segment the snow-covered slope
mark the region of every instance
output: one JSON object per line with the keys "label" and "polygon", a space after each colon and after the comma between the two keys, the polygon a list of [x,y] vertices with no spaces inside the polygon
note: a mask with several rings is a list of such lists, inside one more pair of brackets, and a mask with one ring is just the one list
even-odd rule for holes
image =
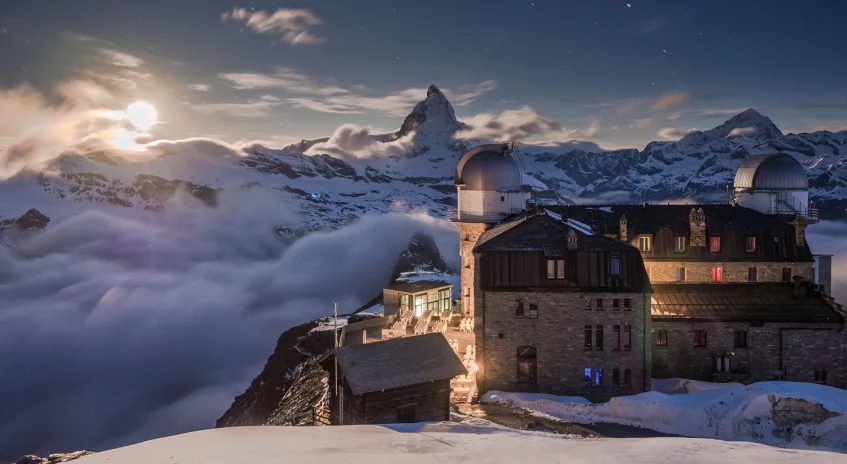
{"label": "snow-covered slope", "polygon": [[606,439],[569,439],[546,433],[524,432],[498,427],[486,421],[470,419],[462,423],[442,423],[370,426],[320,427],[243,427],[202,431],[169,437],[90,455],[76,461],[80,464],[120,463],[129,464],[163,464],[178,463],[207,464],[325,462],[341,462],[352,464],[457,462],[489,463],[518,463],[531,461],[535,463],[612,463],[653,464],[657,462],[716,463],[788,463],[829,464],[843,459],[843,455],[817,451],[791,451],[750,443],[739,443],[705,439],[668,438]]}

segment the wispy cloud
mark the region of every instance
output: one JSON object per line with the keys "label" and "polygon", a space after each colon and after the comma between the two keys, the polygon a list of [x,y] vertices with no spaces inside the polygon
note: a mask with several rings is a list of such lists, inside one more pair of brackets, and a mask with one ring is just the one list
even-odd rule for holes
{"label": "wispy cloud", "polygon": [[667,18],[657,17],[644,22],[639,25],[636,31],[636,35],[641,36],[654,34],[658,32],[665,27],[668,23]]}
{"label": "wispy cloud", "polygon": [[692,100],[693,96],[692,92],[682,91],[678,91],[674,90],[667,93],[662,96],[652,105],[652,109],[657,110],[668,110],[677,108],[687,103]]}
{"label": "wispy cloud", "polygon": [[648,127],[654,123],[655,122],[653,118],[640,118],[642,119],[637,119],[633,122],[633,126],[634,126],[641,129]]}
{"label": "wispy cloud", "polygon": [[247,27],[257,33],[281,35],[282,41],[293,45],[316,44],[324,41],[324,39],[313,34],[309,29],[322,24],[322,20],[315,15],[310,9],[292,9],[280,8],[271,14],[264,10],[256,11],[249,11],[245,8],[235,8],[230,12],[226,12],[221,15],[222,21],[233,21],[244,22]]}
{"label": "wispy cloud", "polygon": [[265,95],[256,100],[250,100],[245,102],[235,103],[214,103],[196,104],[186,103],[190,108],[199,113],[207,115],[222,114],[236,117],[255,118],[264,117],[268,116],[273,108],[281,104],[281,99],[269,95]]}
{"label": "wispy cloud", "polygon": [[698,115],[706,117],[729,116],[734,116],[748,109],[749,108],[734,108],[730,109],[714,109],[701,111]]}
{"label": "wispy cloud", "polygon": [[282,89],[298,93],[306,94],[329,95],[349,92],[345,89],[337,86],[316,86],[310,77],[289,68],[278,68],[272,73],[240,72],[220,73],[218,77],[232,83],[234,88],[239,89]]}
{"label": "wispy cloud", "polygon": [[99,49],[98,51],[112,64],[116,66],[128,68],[136,68],[140,67],[144,64],[144,60],[136,56],[112,49]]}
{"label": "wispy cloud", "polygon": [[696,129],[663,128],[656,134],[661,138],[672,141],[678,140],[686,135],[691,132],[695,131]]}
{"label": "wispy cloud", "polygon": [[804,110],[809,109],[847,109],[847,102],[835,102],[831,101],[829,102],[806,102],[795,105],[795,108]]}
{"label": "wispy cloud", "polygon": [[188,87],[190,89],[199,92],[207,92],[211,90],[211,85],[207,84],[197,83],[193,84],[189,84]]}
{"label": "wispy cloud", "polygon": [[553,119],[542,116],[529,106],[524,106],[516,110],[507,110],[495,115],[491,113],[482,113],[462,121],[470,128],[456,133],[456,138],[463,139],[492,139],[498,141],[519,141],[535,135],[546,134],[561,129],[561,125]]}
{"label": "wispy cloud", "polygon": [[288,101],[294,104],[295,107],[310,109],[317,112],[343,114],[362,114],[364,111],[355,107],[341,104],[323,102],[312,98],[289,98]]}

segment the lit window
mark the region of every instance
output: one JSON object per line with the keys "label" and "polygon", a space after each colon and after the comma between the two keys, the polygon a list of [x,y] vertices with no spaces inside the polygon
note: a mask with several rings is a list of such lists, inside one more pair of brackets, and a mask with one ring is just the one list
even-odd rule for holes
{"label": "lit window", "polygon": [[595,371],[595,386],[602,386],[603,382],[603,369],[598,367]]}
{"label": "lit window", "polygon": [[649,236],[643,236],[639,237],[639,250],[643,252],[650,252],[651,250],[651,237]]}
{"label": "lit window", "polygon": [[675,237],[675,251],[680,252],[685,251],[685,242],[686,238],[682,236],[679,236]]}
{"label": "lit window", "polygon": [[668,342],[667,335],[667,331],[665,330],[658,330],[656,335],[655,344],[658,346],[667,346]]}
{"label": "lit window", "polygon": [[679,267],[677,273],[677,280],[678,282],[682,282],[686,281],[686,268],[682,267]]}
{"label": "lit window", "polygon": [[746,252],[751,253],[756,252],[757,249],[756,244],[756,237],[754,236],[748,236],[746,237],[745,246],[745,250]]}
{"label": "lit window", "polygon": [[620,258],[616,257],[612,257],[610,260],[610,272],[612,276],[620,276]]}
{"label": "lit window", "polygon": [[596,342],[595,346],[596,350],[602,351],[603,349],[603,341],[604,337],[603,330],[603,326],[601,325],[597,325],[596,328]]}
{"label": "lit window", "polygon": [[712,281],[715,282],[721,282],[722,280],[722,267],[712,267]]}
{"label": "lit window", "polygon": [[555,260],[551,259],[547,261],[547,279],[565,279],[565,260],[559,259]]}
{"label": "lit window", "polygon": [[585,368],[584,371],[584,384],[589,387],[592,383],[592,375],[591,368]]}
{"label": "lit window", "polygon": [[748,268],[748,281],[751,282],[757,282],[758,280],[758,272],[757,267],[752,267]]}
{"label": "lit window", "polygon": [[707,330],[695,330],[695,341],[694,345],[697,347],[707,347]]}
{"label": "lit window", "polygon": [[710,252],[715,253],[717,253],[721,251],[721,237],[717,236],[714,236],[709,238],[709,244]]}
{"label": "lit window", "polygon": [[631,332],[631,327],[629,324],[625,324],[623,328],[623,333],[624,331],[623,338],[623,351],[630,351],[632,346],[631,341],[632,341]]}
{"label": "lit window", "polygon": [[747,330],[734,330],[734,347],[739,348],[747,348]]}

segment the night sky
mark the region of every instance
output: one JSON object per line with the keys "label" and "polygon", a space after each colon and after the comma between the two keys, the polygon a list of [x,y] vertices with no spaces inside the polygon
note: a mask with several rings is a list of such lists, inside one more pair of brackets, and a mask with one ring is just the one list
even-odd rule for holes
{"label": "night sky", "polygon": [[296,139],[329,135],[339,124],[350,123],[387,130],[396,129],[429,84],[437,84],[450,98],[460,119],[528,106],[568,129],[550,137],[594,140],[607,147],[640,147],[661,135],[714,127],[744,108],[755,107],[786,131],[847,130],[847,60],[842,56],[847,39],[847,3],[818,0],[801,2],[775,1],[502,1],[260,0],[237,2],[230,0],[3,0],[0,6],[0,87],[7,89],[28,84],[48,96],[59,82],[82,77],[108,82],[120,89],[124,101],[145,100],[156,106],[161,122],[153,135],[166,138],[215,137],[228,141],[267,140],[281,144]]}

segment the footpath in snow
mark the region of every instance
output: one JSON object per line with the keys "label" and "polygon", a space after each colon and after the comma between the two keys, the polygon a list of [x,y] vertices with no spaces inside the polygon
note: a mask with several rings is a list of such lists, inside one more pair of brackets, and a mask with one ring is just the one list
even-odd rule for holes
{"label": "footpath in snow", "polygon": [[790,382],[762,382],[745,386],[740,384],[723,384],[676,379],[653,380],[653,391],[635,395],[614,398],[607,403],[594,404],[581,397],[560,397],[554,395],[489,391],[481,398],[481,402],[499,402],[574,423],[613,423],[647,428],[669,434],[729,440],[752,441],[775,446],[847,452],[847,391],[817,384]]}
{"label": "footpath in snow", "polygon": [[787,452],[782,449],[751,443],[735,443],[704,439],[677,438],[601,439],[569,439],[546,433],[520,431],[498,427],[479,419],[470,419],[460,423],[447,422],[380,426],[303,427],[237,427],[201,431],[159,439],[91,455],[74,462],[81,464],[150,464],[333,463],[355,464],[461,462],[478,464],[531,462],[535,464],[557,463],[582,464],[653,464],[660,462],[695,464],[706,463],[769,463],[833,464],[844,457],[833,453],[807,450]]}

